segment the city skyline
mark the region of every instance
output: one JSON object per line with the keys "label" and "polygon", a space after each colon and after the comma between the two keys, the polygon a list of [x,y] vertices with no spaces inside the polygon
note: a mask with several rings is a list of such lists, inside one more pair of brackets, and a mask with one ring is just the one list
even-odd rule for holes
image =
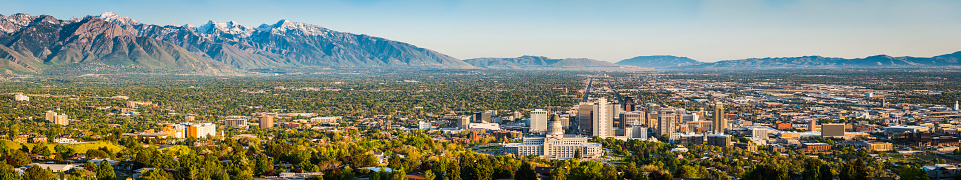
{"label": "city skyline", "polygon": [[4,1],[5,6],[0,8],[0,14],[27,13],[33,15],[49,14],[62,19],[95,15],[108,11],[133,18],[147,24],[202,24],[208,21],[234,21],[247,27],[274,23],[282,19],[319,25],[338,31],[371,35],[409,43],[462,59],[485,57],[515,57],[523,55],[534,55],[555,58],[589,58],[612,62],[643,55],[669,55],[682,56],[705,62],[734,59],[815,55],[830,57],[855,58],[878,55],[930,57],[961,50],[961,46],[953,42],[961,39],[961,35],[952,32],[961,29],[960,13],[951,10],[961,7],[961,2],[945,1],[681,1],[662,2],[642,1],[611,1],[605,2],[571,1],[550,2],[540,1],[511,2],[501,1],[444,1],[422,2],[364,1],[329,1],[311,2],[293,1],[267,2],[251,1],[213,1],[132,2],[114,1],[79,2],[61,1]]}

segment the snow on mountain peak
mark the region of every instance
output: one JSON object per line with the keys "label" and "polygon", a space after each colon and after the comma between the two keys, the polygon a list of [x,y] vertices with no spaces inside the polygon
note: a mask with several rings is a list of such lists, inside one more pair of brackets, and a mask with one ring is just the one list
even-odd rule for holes
{"label": "snow on mountain peak", "polygon": [[220,22],[211,20],[197,28],[196,32],[203,34],[210,34],[221,33],[233,35],[241,37],[247,37],[251,35],[255,30],[252,28],[250,28],[240,25],[233,21],[225,22]]}
{"label": "snow on mountain peak", "polygon": [[119,15],[113,12],[105,12],[98,16],[100,18],[106,21],[112,22],[119,25],[138,25],[142,24],[140,22],[128,17]]}
{"label": "snow on mountain peak", "polygon": [[320,26],[299,22],[295,22],[282,19],[273,25],[263,24],[256,29],[260,31],[267,31],[276,34],[281,34],[292,31],[302,33],[305,35],[322,35],[329,30]]}

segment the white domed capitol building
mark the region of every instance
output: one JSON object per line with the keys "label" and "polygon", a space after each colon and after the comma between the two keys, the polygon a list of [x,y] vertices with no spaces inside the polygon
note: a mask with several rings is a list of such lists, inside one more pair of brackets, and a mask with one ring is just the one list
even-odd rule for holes
{"label": "white domed capitol building", "polygon": [[527,156],[532,155],[555,159],[563,159],[574,158],[578,152],[584,158],[593,158],[603,156],[603,149],[601,143],[589,143],[587,137],[575,135],[565,135],[559,116],[555,114],[551,117],[551,122],[548,127],[549,131],[546,136],[532,136],[524,137],[523,143],[509,143],[504,146],[505,153],[512,153],[518,156]]}

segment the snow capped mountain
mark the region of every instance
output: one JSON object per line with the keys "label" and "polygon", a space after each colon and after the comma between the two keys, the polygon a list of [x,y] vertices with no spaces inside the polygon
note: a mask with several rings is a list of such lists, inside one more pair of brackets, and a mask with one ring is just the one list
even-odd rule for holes
{"label": "snow capped mountain", "polygon": [[302,35],[307,35],[322,36],[329,31],[329,30],[320,26],[298,22],[287,21],[283,19],[272,25],[262,24],[256,29],[260,31],[270,32],[273,34],[283,34],[287,32],[292,32],[299,33]]}
{"label": "snow capped mountain", "polygon": [[29,25],[31,21],[38,17],[36,17],[21,13],[17,13],[9,16],[0,15],[0,30],[6,33],[10,33],[17,32],[21,29]]}
{"label": "snow capped mountain", "polygon": [[96,17],[98,17],[106,21],[107,21],[120,25],[139,25],[143,23],[140,23],[140,22],[128,17],[119,15],[113,12],[105,12],[100,15]]}
{"label": "snow capped mountain", "polygon": [[213,59],[235,68],[246,69],[295,68],[316,67],[338,67],[347,68],[370,67],[411,68],[476,68],[455,58],[427,49],[404,43],[373,36],[334,31],[320,26],[305,23],[282,20],[272,24],[263,24],[257,27],[244,26],[232,21],[223,22],[211,21],[199,26],[188,24],[179,26],[175,24],[165,25],[142,24],[135,20],[109,11],[95,17],[120,26],[132,35],[160,40],[179,46],[193,53]]}
{"label": "snow capped mountain", "polygon": [[225,22],[219,22],[210,20],[207,23],[196,28],[196,30],[198,33],[210,35],[216,35],[225,34],[233,36],[236,38],[241,38],[248,37],[256,30],[253,28],[249,28],[238,24],[233,21]]}
{"label": "snow capped mountain", "polygon": [[130,25],[140,22],[110,13],[104,13],[104,17],[109,18],[110,22],[98,16],[87,16],[81,20],[72,19],[68,21],[60,20],[48,15],[32,16],[24,14],[16,14],[9,17],[0,16],[0,25],[5,33],[0,33],[0,71],[7,72],[57,74],[81,74],[93,72],[109,73],[142,72],[217,74],[233,74],[232,68],[214,59],[187,50],[180,46],[157,39],[140,36],[133,32],[141,32],[143,25]]}

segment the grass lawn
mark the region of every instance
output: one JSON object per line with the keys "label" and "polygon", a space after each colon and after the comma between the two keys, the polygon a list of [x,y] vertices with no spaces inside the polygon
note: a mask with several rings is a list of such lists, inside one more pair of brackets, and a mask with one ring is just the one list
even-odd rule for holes
{"label": "grass lawn", "polygon": [[[91,142],[77,144],[62,144],[65,146],[74,149],[78,153],[84,153],[90,149],[97,149],[101,147],[106,147],[115,153],[123,149],[124,147],[112,144],[112,143],[101,141],[95,141]],[[30,148],[33,149],[36,144],[31,143],[27,143],[23,144],[8,140],[1,140],[8,148],[15,149],[20,149],[21,145],[25,145]],[[59,144],[55,143],[47,143],[48,148],[53,151],[55,146]]]}

